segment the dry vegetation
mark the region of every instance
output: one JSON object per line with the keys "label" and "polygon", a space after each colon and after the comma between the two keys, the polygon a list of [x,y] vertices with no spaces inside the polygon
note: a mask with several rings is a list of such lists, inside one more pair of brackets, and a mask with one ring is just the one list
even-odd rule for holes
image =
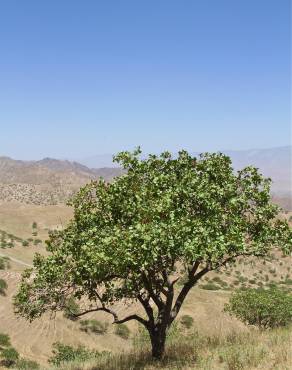
{"label": "dry vegetation", "polygon": [[[220,273],[212,273],[200,282],[199,286],[193,289],[186,302],[180,316],[189,315],[195,320],[193,326],[187,330],[178,325],[170,337],[166,357],[160,365],[151,361],[147,347],[148,343],[144,336],[138,333],[138,327],[134,324],[129,324],[130,338],[126,340],[117,334],[113,326],[109,324],[103,334],[83,330],[80,321],[73,321],[66,319],[61,312],[54,317],[47,315],[32,323],[15,317],[12,306],[12,298],[16,291],[21,273],[26,267],[13,259],[19,260],[31,265],[35,252],[46,253],[44,243],[49,230],[64,226],[72,215],[72,210],[63,204],[53,205],[64,201],[73,191],[64,186],[64,193],[57,187],[47,187],[41,184],[26,184],[0,184],[0,239],[5,239],[6,243],[0,250],[1,254],[11,257],[9,270],[0,272],[0,277],[8,282],[7,296],[0,296],[0,332],[9,334],[13,345],[23,357],[37,361],[43,367],[49,367],[47,360],[51,355],[53,343],[57,341],[74,346],[83,345],[91,349],[111,352],[97,360],[66,365],[63,369],[70,370],[85,369],[89,370],[140,369],[226,369],[230,370],[249,369],[292,369],[292,332],[291,328],[260,332],[253,328],[248,328],[237,320],[223,312],[224,305],[228,300],[232,290],[241,287],[267,287],[275,285],[292,292],[292,256],[284,258],[276,253],[271,256],[269,261],[261,262],[254,259],[248,261],[240,260],[236,266],[228,268]],[[109,323],[110,318],[104,314],[94,314],[83,319],[96,319],[103,323]],[[135,306],[126,307],[120,304],[118,308],[119,313],[137,311]],[[292,212],[286,212],[282,215],[289,220],[292,226]],[[23,247],[23,241],[27,241],[28,245]],[[42,241],[35,245],[36,238]],[[34,221],[37,225],[36,229],[32,227]],[[13,246],[6,245],[12,242]]]}

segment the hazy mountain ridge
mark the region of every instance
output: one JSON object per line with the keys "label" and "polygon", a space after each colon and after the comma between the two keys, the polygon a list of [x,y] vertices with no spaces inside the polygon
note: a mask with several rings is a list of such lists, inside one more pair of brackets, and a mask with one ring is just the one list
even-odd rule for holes
{"label": "hazy mountain ridge", "polygon": [[[27,161],[17,160],[7,157],[0,157],[0,200],[5,201],[22,201],[26,203],[45,204],[55,204],[66,201],[75,192],[83,185],[102,176],[106,181],[110,181],[115,177],[120,175],[124,172],[121,168],[109,166],[112,164],[112,156],[108,155],[97,156],[92,158],[102,158],[103,164],[108,164],[110,165],[102,168],[89,168],[85,164],[74,161],[45,158],[41,160],[33,161]],[[292,209],[292,194],[291,177],[292,161],[291,146],[277,148],[239,151],[221,151],[231,157],[233,163],[233,167],[237,170],[249,165],[257,167],[264,176],[271,177],[273,181],[272,188],[272,193],[280,205],[287,209]],[[200,153],[191,153],[196,157]]]}
{"label": "hazy mountain ridge", "polygon": [[102,177],[107,181],[111,181],[113,177],[117,176],[121,174],[121,169],[116,168],[90,169],[80,163],[50,158],[45,158],[38,161],[27,161],[15,160],[8,157],[0,157],[0,201],[14,201],[32,204],[56,204],[66,202],[79,188],[92,180]]}

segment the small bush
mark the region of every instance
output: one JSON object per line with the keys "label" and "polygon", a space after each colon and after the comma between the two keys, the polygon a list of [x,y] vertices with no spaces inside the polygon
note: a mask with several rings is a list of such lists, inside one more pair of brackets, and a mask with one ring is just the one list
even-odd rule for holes
{"label": "small bush", "polygon": [[180,322],[184,327],[188,329],[192,327],[193,325],[194,320],[193,319],[190,315],[183,315],[180,320]]}
{"label": "small bush", "polygon": [[257,326],[261,329],[273,328],[286,325],[292,322],[292,296],[289,294],[276,288],[273,288],[268,290],[258,289],[249,289],[245,291],[240,290],[233,293],[230,299],[229,304],[225,306],[225,310],[239,319],[248,324]]}
{"label": "small bush", "polygon": [[15,365],[19,357],[19,355],[17,351],[12,347],[8,347],[8,348],[3,349],[0,354],[2,359],[1,364],[6,367],[10,367]]}
{"label": "small bush", "polygon": [[29,246],[29,242],[26,240],[25,239],[22,243],[22,246],[27,247],[25,246]]}
{"label": "small bush", "polygon": [[21,358],[21,359],[18,360],[16,364],[16,368],[19,370],[35,370],[39,369],[39,365],[38,363],[34,361]]}
{"label": "small bush", "polygon": [[10,268],[9,257],[0,257],[0,270],[2,270]]}
{"label": "small bush", "polygon": [[62,344],[63,343],[57,342],[53,344],[53,356],[47,361],[55,366],[59,366],[63,363],[71,361],[86,361],[90,359],[96,358],[100,356],[100,354],[98,351],[90,350],[86,349],[84,346],[80,346],[75,348],[71,346]]}
{"label": "small bush", "polygon": [[115,334],[123,338],[124,339],[128,339],[130,335],[130,331],[128,327],[126,326],[128,325],[122,324],[117,324],[115,328]]}
{"label": "small bush", "polygon": [[70,297],[67,301],[66,306],[64,310],[64,317],[73,321],[75,321],[79,318],[75,316],[81,312],[78,305],[73,297]]}
{"label": "small bush", "polygon": [[6,290],[8,286],[6,281],[2,279],[0,279],[0,295],[5,296],[6,294]]}
{"label": "small bush", "polygon": [[3,347],[8,347],[12,344],[10,344],[10,339],[9,335],[2,333],[0,333],[0,345],[1,349]]}
{"label": "small bush", "polygon": [[200,285],[200,288],[206,290],[220,290],[220,287],[217,285],[211,282],[208,283]]}
{"label": "small bush", "polygon": [[87,332],[91,332],[95,334],[101,335],[106,333],[108,329],[108,324],[109,323],[105,322],[104,323],[97,320],[84,320],[80,322],[81,330]]}

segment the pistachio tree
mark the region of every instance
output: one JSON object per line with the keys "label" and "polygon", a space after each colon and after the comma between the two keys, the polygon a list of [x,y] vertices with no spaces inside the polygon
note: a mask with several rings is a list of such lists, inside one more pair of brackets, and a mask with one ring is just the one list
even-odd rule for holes
{"label": "pistachio tree", "polygon": [[[279,208],[270,201],[270,179],[264,179],[254,167],[247,167],[237,173],[233,170],[230,158],[220,153],[212,154],[205,153],[196,158],[182,150],[175,158],[168,152],[141,159],[141,151],[121,152],[114,158],[126,171],[111,183],[100,180],[84,186],[70,203],[74,209],[74,217],[65,229],[51,234],[47,246],[50,255],[46,257],[36,254],[34,261],[34,268],[25,272],[15,300],[16,313],[31,320],[41,316],[44,312],[64,310],[71,296],[79,303],[78,316],[93,312],[103,311],[112,316],[115,324],[136,320],[148,330],[152,346],[152,357],[159,359],[163,357],[167,332],[180,311],[189,292],[203,276],[213,270],[217,270],[241,257],[255,256],[264,258],[276,246],[288,254],[291,249],[291,231],[286,222],[278,219]],[[127,304],[136,302],[130,314],[120,317],[115,308],[118,301]]]}

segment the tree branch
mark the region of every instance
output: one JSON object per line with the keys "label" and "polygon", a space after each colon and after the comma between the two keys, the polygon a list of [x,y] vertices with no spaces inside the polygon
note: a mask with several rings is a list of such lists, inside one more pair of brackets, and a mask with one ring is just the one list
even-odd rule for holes
{"label": "tree branch", "polygon": [[[207,266],[198,273],[195,275],[189,275],[189,280],[186,282],[181,290],[171,311],[171,322],[174,320],[179,312],[182,305],[185,299],[191,288],[195,285],[198,280],[208,272],[210,271],[210,270],[209,266]],[[195,268],[196,262],[192,269],[194,272],[197,268],[196,266]]]}
{"label": "tree branch", "polygon": [[142,279],[146,290],[148,291],[150,296],[156,305],[159,309],[163,309],[164,305],[163,301],[161,299],[153,290],[153,288],[150,281],[148,279],[145,273],[146,272],[142,272]]}
{"label": "tree branch", "polygon": [[140,293],[137,297],[137,298],[143,307],[149,319],[149,321],[151,325],[154,324],[154,319],[153,310],[150,304],[149,303],[149,299],[143,299],[142,295]]}
{"label": "tree branch", "polygon": [[123,319],[114,321],[114,324],[121,324],[131,320],[135,320],[141,323],[142,324],[146,327],[150,326],[149,325],[149,323],[138,315],[134,314],[132,315],[130,315]]}

